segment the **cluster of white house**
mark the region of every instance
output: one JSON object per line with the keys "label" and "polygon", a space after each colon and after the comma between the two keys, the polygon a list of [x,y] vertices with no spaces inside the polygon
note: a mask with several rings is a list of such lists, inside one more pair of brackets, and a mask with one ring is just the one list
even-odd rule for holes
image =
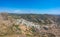
{"label": "cluster of white house", "polygon": [[28,27],[32,27],[32,26],[38,29],[40,29],[40,25],[36,23],[31,22],[21,18],[22,19],[17,19],[16,24],[19,25],[19,24],[26,25]]}

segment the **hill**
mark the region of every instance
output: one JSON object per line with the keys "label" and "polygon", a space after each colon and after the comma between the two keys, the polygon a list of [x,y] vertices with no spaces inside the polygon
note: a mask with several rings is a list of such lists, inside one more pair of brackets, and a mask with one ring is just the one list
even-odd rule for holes
{"label": "hill", "polygon": [[55,15],[43,14],[19,14],[5,13],[0,13],[0,37],[60,37],[60,31],[59,33],[60,29],[60,16],[59,15]]}

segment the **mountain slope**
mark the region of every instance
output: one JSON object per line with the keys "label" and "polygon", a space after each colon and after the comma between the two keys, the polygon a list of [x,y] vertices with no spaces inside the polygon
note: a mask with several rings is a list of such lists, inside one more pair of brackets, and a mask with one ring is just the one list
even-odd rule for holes
{"label": "mountain slope", "polygon": [[60,17],[56,15],[52,15],[44,14],[11,14],[5,13],[1,13],[0,16],[0,37],[60,37],[60,31],[59,33],[60,29],[60,22],[59,24],[60,20]]}

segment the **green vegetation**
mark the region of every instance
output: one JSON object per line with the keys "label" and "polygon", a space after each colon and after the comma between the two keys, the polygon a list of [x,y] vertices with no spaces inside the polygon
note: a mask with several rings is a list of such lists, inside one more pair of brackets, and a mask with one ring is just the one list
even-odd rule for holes
{"label": "green vegetation", "polygon": [[33,33],[37,31],[35,29],[33,25],[31,29],[31,30]]}
{"label": "green vegetation", "polygon": [[28,36],[32,36],[30,34],[26,34]]}
{"label": "green vegetation", "polygon": [[[41,15],[43,14],[19,14],[21,15],[17,14],[12,14],[14,15],[10,14],[15,18],[23,18],[29,21],[34,22],[39,24],[43,24],[48,25],[46,24],[51,24],[53,23],[49,20],[49,16],[47,14]],[[46,23],[44,23],[40,20],[42,20]],[[47,20],[49,21],[46,21]]]}

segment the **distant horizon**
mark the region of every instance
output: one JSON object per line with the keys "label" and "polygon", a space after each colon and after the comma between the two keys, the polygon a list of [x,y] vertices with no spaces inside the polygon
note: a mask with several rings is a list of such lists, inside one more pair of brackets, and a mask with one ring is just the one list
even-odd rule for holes
{"label": "distant horizon", "polygon": [[[22,14],[30,14],[34,15],[36,14],[34,13],[14,13],[4,12],[0,12],[0,13],[4,13],[13,14],[19,14],[17,15]],[[40,13],[35,15],[40,15],[40,14],[43,15],[59,15],[60,17],[60,14],[42,14]]]}

